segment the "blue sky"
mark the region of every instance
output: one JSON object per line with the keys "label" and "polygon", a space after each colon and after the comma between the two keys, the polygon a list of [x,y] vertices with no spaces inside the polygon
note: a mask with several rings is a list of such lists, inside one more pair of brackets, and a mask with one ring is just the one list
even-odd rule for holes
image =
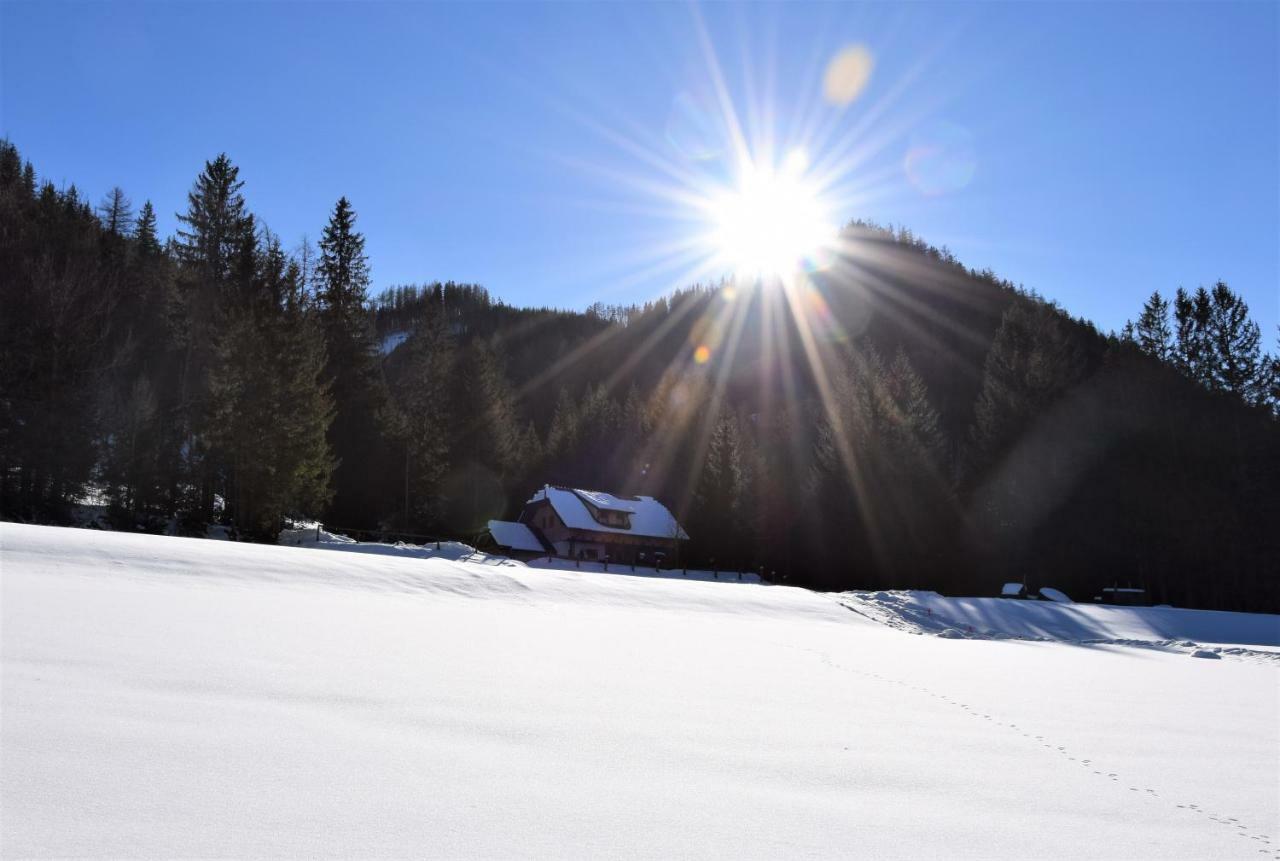
{"label": "blue sky", "polygon": [[[726,5],[327,3],[24,3],[0,2],[0,128],[56,184],[74,182],[95,200],[117,183],[137,202],[152,198],[168,232],[203,161],[225,150],[239,166],[251,209],[291,246],[305,233],[316,238],[337,196],[351,198],[367,238],[376,287],[446,279],[481,283],[510,303],[573,306],[647,299],[687,282],[690,270],[669,251],[700,228],[678,191],[692,182],[725,180],[735,162],[722,140],[727,105],[751,142],[805,148],[813,162],[841,166],[832,197],[835,217],[905,225],[935,245],[947,245],[968,265],[992,269],[1111,329],[1136,314],[1146,294],[1223,279],[1246,296],[1272,350],[1280,311],[1280,27],[1276,4],[844,4]],[[862,45],[875,64],[857,100],[840,107],[821,98],[826,63],[849,45]],[[913,173],[908,153],[924,144],[950,159],[940,172]]]}

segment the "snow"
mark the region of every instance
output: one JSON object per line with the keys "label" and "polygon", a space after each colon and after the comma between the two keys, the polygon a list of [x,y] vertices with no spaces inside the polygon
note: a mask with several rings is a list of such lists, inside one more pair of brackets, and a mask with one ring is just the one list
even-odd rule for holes
{"label": "snow", "polygon": [[388,355],[407,340],[409,336],[409,332],[403,331],[389,333],[382,338],[380,345],[380,354],[384,356]]}
{"label": "snow", "polygon": [[[548,499],[560,518],[568,528],[654,537],[688,539],[687,535],[667,508],[654,498],[646,496],[623,499],[597,491],[587,491],[547,486],[535,492],[529,503]],[[596,504],[597,498],[605,503],[599,507],[630,512],[630,529],[607,526],[594,519],[579,493]]]}
{"label": "snow", "polygon": [[318,528],[319,524],[312,523],[308,525],[296,524],[293,528],[282,531],[276,543],[287,546],[341,551],[345,552],[418,559],[438,558],[453,561],[465,561],[477,564],[514,566],[521,564],[502,556],[486,554],[467,544],[455,541],[441,541],[418,545],[402,542],[392,544],[375,542],[358,542],[348,536],[337,534]]}
{"label": "snow", "polygon": [[596,506],[601,509],[628,512],[633,512],[637,510],[637,500],[626,500],[605,492],[575,489],[574,492]]}
{"label": "snow", "polygon": [[1080,643],[1110,643],[1177,645],[1186,641],[1280,648],[1280,615],[1165,608],[1007,600],[999,598],[947,598],[932,592],[855,592],[842,594],[839,599],[853,611],[893,627],[915,633],[939,633],[948,629],[977,638],[1012,638]]}
{"label": "snow", "polygon": [[545,552],[546,549],[526,524],[521,523],[496,520],[489,520],[488,528],[495,541],[499,546],[521,551],[534,552]]}
{"label": "snow", "polygon": [[1047,600],[1060,603],[1073,603],[1069,597],[1063,592],[1055,588],[1049,587],[1043,587],[1038,590],[1041,597]]}
{"label": "snow", "polygon": [[[922,593],[818,594],[795,588],[571,571],[395,554],[395,545],[351,553],[342,542],[286,547],[16,525],[0,523],[0,706],[0,855],[7,857],[621,857],[1276,858],[1280,842],[1278,665],[1235,658],[1232,649],[1257,643],[1278,618],[1033,602],[943,598]],[[1218,660],[1188,660],[1185,652],[1106,644],[913,636],[850,606],[893,612],[908,606],[971,619],[1049,628],[1051,615],[1116,636],[1177,630],[1223,637]]]}

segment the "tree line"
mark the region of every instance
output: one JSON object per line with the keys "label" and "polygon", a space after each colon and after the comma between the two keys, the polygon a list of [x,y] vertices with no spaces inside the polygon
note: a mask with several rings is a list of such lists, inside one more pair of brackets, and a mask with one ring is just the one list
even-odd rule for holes
{"label": "tree line", "polygon": [[692,537],[683,553],[692,565],[763,569],[767,577],[822,588],[930,588],[952,593],[993,594],[1006,579],[1056,586],[1085,600],[1110,583],[1146,586],[1157,601],[1238,609],[1280,608],[1275,561],[1280,550],[1280,454],[1276,416],[1280,371],[1242,299],[1225,284],[1152,298],[1119,334],[1107,333],[987,271],[973,271],[904,230],[851,223],[835,265],[789,287],[727,283],[691,287],[640,305],[571,310],[512,307],[469,284],[399,285],[371,297],[371,269],[352,203],[337,200],[315,246],[304,240],[289,249],[248,209],[238,168],[223,154],[206,163],[193,183],[174,237],[159,237],[151,201],[136,209],[119,188],[93,207],[73,186],[57,190],[5,141],[0,152],[0,472],[0,511],[6,519],[71,523],[88,495],[100,499],[114,528],[200,535],[217,523],[247,539],[273,541],[287,518],[321,518],[339,528],[471,539],[491,517],[513,517],[535,488],[551,483],[657,496],[673,508]]}

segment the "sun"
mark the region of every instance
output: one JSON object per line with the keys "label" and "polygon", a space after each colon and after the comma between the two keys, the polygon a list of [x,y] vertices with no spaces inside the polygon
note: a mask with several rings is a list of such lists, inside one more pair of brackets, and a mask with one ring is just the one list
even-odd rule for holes
{"label": "sun", "polygon": [[710,196],[708,208],[711,229],[708,239],[718,267],[731,269],[738,278],[787,281],[797,272],[812,266],[832,246],[836,233],[828,209],[817,187],[806,179],[807,159],[803,151],[798,149],[790,152],[779,167],[747,160],[740,169],[735,184]]}

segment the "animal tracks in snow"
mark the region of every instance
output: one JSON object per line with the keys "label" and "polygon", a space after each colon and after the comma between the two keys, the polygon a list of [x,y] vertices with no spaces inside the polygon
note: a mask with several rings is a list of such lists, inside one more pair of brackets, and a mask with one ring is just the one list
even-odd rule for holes
{"label": "animal tracks in snow", "polygon": [[1128,791],[1144,799],[1171,804],[1177,809],[1217,824],[1237,836],[1258,846],[1257,853],[1280,860],[1280,847],[1273,845],[1271,836],[1241,823],[1239,818],[1205,808],[1200,804],[1167,799],[1155,788],[1127,779],[1119,772],[1105,770],[1094,758],[1081,756],[1064,744],[1058,744],[1050,737],[1035,733],[1028,729],[961,700],[920,685],[893,678],[876,672],[857,669],[840,664],[821,652],[810,650],[830,667],[884,683],[909,689],[960,710],[972,717],[1019,736],[1052,756],[1060,757],[1064,765],[1082,767],[1100,779],[1127,787]]}

